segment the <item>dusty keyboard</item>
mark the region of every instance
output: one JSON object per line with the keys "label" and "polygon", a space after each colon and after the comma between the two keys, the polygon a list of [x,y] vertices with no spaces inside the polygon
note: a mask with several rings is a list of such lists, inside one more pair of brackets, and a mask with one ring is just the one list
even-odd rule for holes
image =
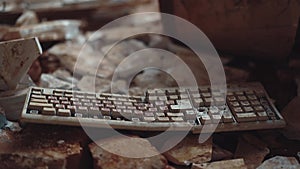
{"label": "dusty keyboard", "polygon": [[199,87],[173,88],[161,89],[153,89],[146,91],[144,96],[133,96],[105,93],[92,93],[77,91],[32,87],[28,94],[21,117],[21,122],[79,126],[81,125],[93,127],[111,127],[115,129],[121,129],[147,131],[182,130],[190,130],[194,133],[207,132],[219,132],[281,128],[285,126],[284,120],[270,100],[266,92],[260,83],[243,83],[245,84],[228,85],[226,97],[224,91],[218,90],[211,90],[209,86]]}

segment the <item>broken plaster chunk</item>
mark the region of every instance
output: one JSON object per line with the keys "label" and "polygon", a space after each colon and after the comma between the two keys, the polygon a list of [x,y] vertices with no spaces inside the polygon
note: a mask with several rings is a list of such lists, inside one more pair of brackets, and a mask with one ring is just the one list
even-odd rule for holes
{"label": "broken plaster chunk", "polygon": [[257,169],[289,169],[298,169],[300,168],[300,164],[299,163],[295,157],[289,157],[277,156],[263,162]]}
{"label": "broken plaster chunk", "polygon": [[202,163],[210,161],[212,156],[212,138],[210,138],[205,142],[201,144],[198,140],[199,136],[195,135],[188,135],[178,144],[177,145],[166,152],[164,154],[168,160],[175,164],[180,165],[188,165],[192,163]]}
{"label": "broken plaster chunk", "polygon": [[37,38],[29,38],[27,39],[22,39],[14,40],[10,41],[0,42],[0,52],[1,50],[0,57],[0,90],[7,90],[12,89],[10,90],[16,89],[17,85],[24,76],[25,76],[33,62],[37,59],[37,57],[41,55],[42,51],[39,41]]}
{"label": "broken plaster chunk", "polygon": [[243,159],[234,159],[230,160],[218,161],[210,163],[195,164],[195,162],[192,166],[192,169],[247,169],[247,167],[246,167]]}

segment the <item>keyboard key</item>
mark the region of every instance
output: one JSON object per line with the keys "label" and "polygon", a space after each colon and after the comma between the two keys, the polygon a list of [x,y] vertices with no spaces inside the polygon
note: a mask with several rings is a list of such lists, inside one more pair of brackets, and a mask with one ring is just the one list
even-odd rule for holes
{"label": "keyboard key", "polygon": [[169,120],[170,122],[169,117],[157,117],[157,120],[160,122],[169,122]]}
{"label": "keyboard key", "polygon": [[55,108],[44,107],[41,114],[45,115],[49,115],[52,116],[56,115],[56,111]]}
{"label": "keyboard key", "polygon": [[[31,98],[30,100],[31,102],[42,103],[48,103],[48,100],[44,99],[39,99]],[[58,100],[58,102],[59,102],[59,101]]]}
{"label": "keyboard key", "polygon": [[182,113],[167,113],[167,116],[172,117],[183,117],[185,115]]}
{"label": "keyboard key", "polygon": [[239,122],[247,122],[256,121],[257,119],[257,117],[255,113],[251,112],[252,113],[236,113],[236,118],[237,116],[236,120]]}
{"label": "keyboard key", "polygon": [[144,116],[143,121],[147,122],[151,122],[155,121],[155,117],[145,117]]}
{"label": "keyboard key", "polygon": [[196,118],[196,114],[194,110],[186,110],[185,114],[185,118],[188,120],[195,120]]}
{"label": "keyboard key", "polygon": [[53,104],[49,103],[42,103],[34,102],[30,102],[28,106],[28,109],[38,110],[42,111],[44,107],[45,108],[52,108],[53,106]]}
{"label": "keyboard key", "polygon": [[199,119],[202,125],[208,124],[212,123],[210,116],[207,114],[203,114]]}
{"label": "keyboard key", "polygon": [[260,112],[257,112],[258,120],[263,121],[265,121],[269,119],[269,118],[266,112],[264,111]]}
{"label": "keyboard key", "polygon": [[32,114],[39,114],[39,111],[37,110],[30,110],[29,113]]}
{"label": "keyboard key", "polygon": [[40,99],[46,99],[46,96],[42,95],[39,95],[33,94],[32,93],[31,98]]}
{"label": "keyboard key", "polygon": [[184,122],[184,121],[183,117],[170,117],[170,121],[177,122]]}
{"label": "keyboard key", "polygon": [[242,101],[239,103],[243,106],[249,106],[250,105],[249,101]]}
{"label": "keyboard key", "polygon": [[69,117],[71,116],[71,111],[68,109],[58,109],[57,114],[58,116],[62,116]]}
{"label": "keyboard key", "polygon": [[234,122],[233,116],[229,113],[223,113],[222,115],[222,119],[224,123],[230,123]]}
{"label": "keyboard key", "polygon": [[234,113],[243,113],[245,111],[241,108],[243,107],[234,107],[233,110]]}
{"label": "keyboard key", "polygon": [[192,106],[190,102],[191,101],[184,99],[186,100],[178,100],[176,101],[179,106],[179,108],[183,110],[190,109],[192,108]]}
{"label": "keyboard key", "polygon": [[230,105],[235,107],[240,106],[239,102],[235,101],[236,102],[229,102]]}
{"label": "keyboard key", "polygon": [[227,96],[227,99],[230,101],[236,101],[237,100],[235,96]]}

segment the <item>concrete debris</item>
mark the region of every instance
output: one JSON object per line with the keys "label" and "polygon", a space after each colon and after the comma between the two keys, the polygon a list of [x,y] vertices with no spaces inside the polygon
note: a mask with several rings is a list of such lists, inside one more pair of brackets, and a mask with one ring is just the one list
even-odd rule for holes
{"label": "concrete debris", "polygon": [[81,26],[81,22],[76,20],[57,20],[55,21],[49,21],[36,24],[25,25],[20,27],[13,27],[9,29],[3,37],[4,40],[8,40],[21,38],[38,37],[41,42],[54,41],[65,40],[69,40],[77,37],[80,32],[79,29],[80,24]]}
{"label": "concrete debris", "polygon": [[39,23],[38,17],[34,11],[25,11],[17,20],[15,25],[18,26],[23,26],[37,24]]}
{"label": "concrete debris", "polygon": [[66,81],[70,83],[77,84],[78,82],[78,80],[74,77],[73,77],[69,71],[63,69],[59,69],[55,71],[55,73],[54,71],[52,75],[62,80]]}
{"label": "concrete debris", "polygon": [[105,46],[101,48],[101,51],[108,56],[109,59],[110,57],[110,55],[120,55],[124,57],[126,57],[137,51],[141,50],[146,48],[146,47],[143,42],[133,39],[129,40],[126,40],[116,44],[112,44]]}
{"label": "concrete debris", "polygon": [[260,165],[263,161],[266,155],[270,153],[270,151],[267,147],[267,145],[258,138],[253,135],[247,134],[243,134],[239,139],[235,154],[234,153],[234,158],[243,158],[245,161],[246,166],[247,164],[248,169],[254,169]]}
{"label": "concrete debris", "polygon": [[82,46],[77,44],[69,43],[63,43],[53,46],[48,52],[51,54],[58,56],[59,59],[62,65],[65,67],[75,75],[79,75],[82,76],[90,74],[91,75],[95,75],[106,78],[112,75],[112,74],[114,70],[114,65],[106,59],[104,58],[103,53],[93,49],[92,47],[88,45]]}
{"label": "concrete debris", "polygon": [[[199,136],[197,135],[188,135],[178,144],[177,145],[166,152],[164,154],[167,159],[173,163],[179,165],[188,165],[192,163],[198,163],[198,164],[210,161],[212,156],[212,138],[210,138],[205,142],[201,144],[198,141]],[[167,143],[169,144],[169,140]]]}
{"label": "concrete debris", "polygon": [[125,80],[118,80],[112,83],[111,84],[111,91],[110,91],[111,93],[122,94],[128,94],[129,86]]}
{"label": "concrete debris", "polygon": [[67,89],[71,89],[75,87],[75,84],[73,84],[69,82],[64,81],[57,78],[51,74],[42,74],[41,76],[40,85],[41,87],[52,88]]}
{"label": "concrete debris", "polygon": [[298,169],[300,168],[300,164],[299,163],[295,157],[289,157],[277,156],[263,162],[257,169]]}
{"label": "concrete debris", "polygon": [[176,81],[168,74],[162,71],[154,69],[149,69],[145,70],[141,73],[137,75],[133,81],[137,86],[145,88],[160,88],[173,87],[177,85]]}
{"label": "concrete debris", "polygon": [[[85,144],[87,138],[82,130],[78,128],[62,126],[49,126],[29,125],[20,132],[12,132],[8,130],[3,131],[7,134],[0,134],[0,158],[1,164],[0,168],[14,169],[17,168],[40,168],[71,169],[75,169],[84,168],[81,161],[83,152],[80,143]],[[56,144],[60,140],[64,140],[66,144]]]}
{"label": "concrete debris", "polygon": [[129,92],[130,95],[139,96],[143,96],[146,90],[147,89],[144,90],[140,87],[130,87]]}
{"label": "concrete debris", "polygon": [[227,150],[222,148],[219,146],[214,144],[213,147],[212,157],[212,161],[226,160],[234,158],[233,157],[233,153]]}
{"label": "concrete debris", "polygon": [[[146,25],[136,27],[130,26],[124,26],[107,28],[100,31],[103,33],[102,39],[106,42],[106,44],[118,42],[125,39],[129,36],[143,33],[152,32],[161,32],[162,34],[162,27],[161,25],[157,25],[145,24]],[[147,34],[143,36],[146,37],[148,40],[148,36]]]}
{"label": "concrete debris", "polygon": [[109,92],[110,90],[111,81],[110,81],[106,79],[96,77],[92,76],[85,76],[78,82],[77,86],[80,90],[88,92],[99,92],[97,93]]}
{"label": "concrete debris", "polygon": [[55,55],[50,54],[47,52],[43,53],[39,58],[40,64],[42,67],[42,72],[45,73],[52,73],[58,69],[61,65],[60,66],[60,61],[58,57]]}
{"label": "concrete debris", "polygon": [[109,168],[113,169],[114,168],[124,168],[122,169],[140,168],[141,167],[147,169],[163,169],[167,167],[167,161],[164,156],[160,155],[156,148],[152,146],[150,142],[146,139],[134,137],[119,137],[103,139],[89,145],[90,151],[93,157],[94,161],[94,168],[96,169]]}
{"label": "concrete debris", "polygon": [[243,159],[231,159],[233,160],[216,161],[217,162],[207,163],[198,164],[194,163],[192,166],[192,169],[247,169],[247,166],[245,164]]}

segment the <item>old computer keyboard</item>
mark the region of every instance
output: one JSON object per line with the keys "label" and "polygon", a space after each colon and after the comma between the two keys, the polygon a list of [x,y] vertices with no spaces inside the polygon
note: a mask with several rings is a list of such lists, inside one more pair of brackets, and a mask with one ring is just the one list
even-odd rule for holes
{"label": "old computer keyboard", "polygon": [[285,127],[285,122],[269,98],[266,92],[260,83],[243,83],[245,84],[228,85],[226,97],[224,91],[218,90],[211,90],[209,86],[201,87],[171,88],[163,89],[153,89],[146,91],[144,96],[133,96],[105,93],[91,93],[78,91],[32,87],[27,96],[21,117],[21,122],[66,125],[78,126],[82,125],[90,127],[111,127],[115,129],[121,129],[147,131],[182,130],[189,130],[194,133],[207,132],[216,132],[235,131],[280,128]]}

